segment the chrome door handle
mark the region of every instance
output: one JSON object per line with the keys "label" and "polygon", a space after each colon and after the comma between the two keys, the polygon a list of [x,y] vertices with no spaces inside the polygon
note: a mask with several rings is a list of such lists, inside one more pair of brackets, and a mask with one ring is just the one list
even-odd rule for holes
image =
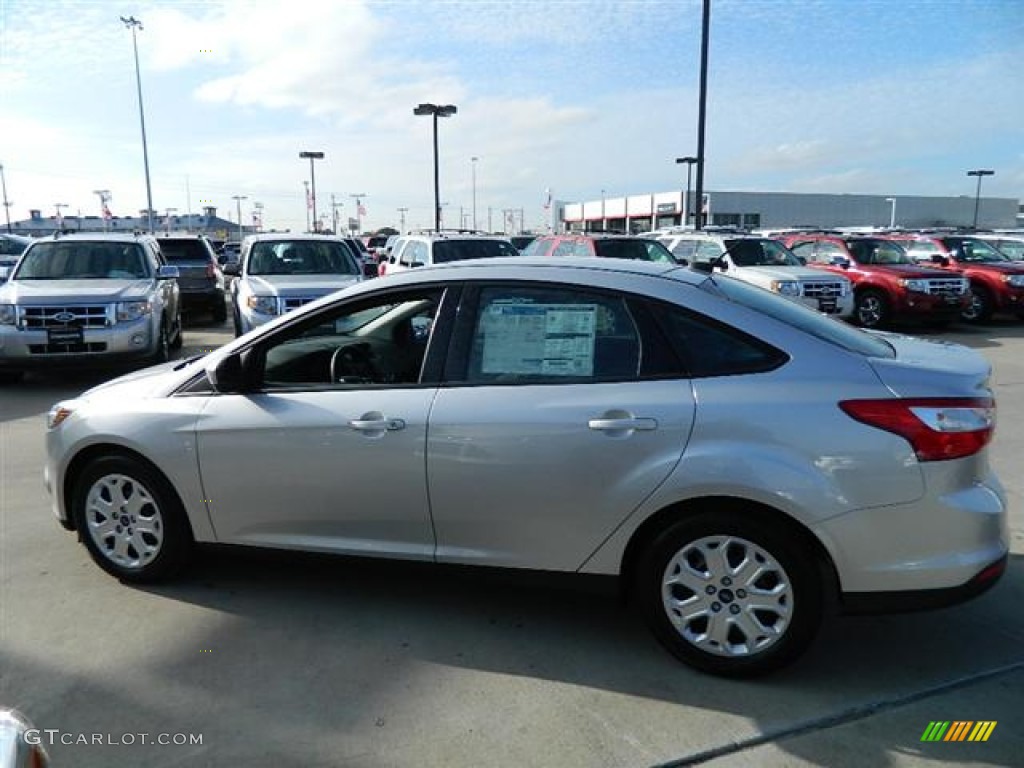
{"label": "chrome door handle", "polygon": [[354,430],[368,432],[397,431],[405,428],[406,424],[402,419],[354,419],[347,422],[348,426]]}
{"label": "chrome door handle", "polygon": [[614,431],[637,430],[649,431],[657,428],[657,421],[652,418],[636,417],[638,418],[604,418],[592,419],[588,421],[588,427],[593,430],[604,431]]}

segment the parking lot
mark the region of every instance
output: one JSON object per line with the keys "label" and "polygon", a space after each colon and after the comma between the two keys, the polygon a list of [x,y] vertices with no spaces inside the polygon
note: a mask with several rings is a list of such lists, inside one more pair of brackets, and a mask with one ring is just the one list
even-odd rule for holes
{"label": "parking lot", "polygon": [[[1012,554],[1007,574],[996,588],[971,603],[933,613],[830,620],[807,656],[792,668],[761,681],[737,682],[707,677],[675,662],[602,585],[493,574],[467,576],[459,569],[211,548],[182,579],[161,587],[126,587],[97,569],[81,546],[54,521],[42,483],[44,415],[51,404],[105,379],[100,373],[28,377],[21,385],[0,389],[0,704],[17,706],[43,730],[55,766],[175,765],[514,766],[798,765],[869,766],[932,764],[1019,765],[1024,744],[1024,476],[1024,325],[1010,321],[927,332],[931,338],[960,342],[979,350],[992,362],[1000,416],[991,459],[1011,498]],[[921,743],[922,731],[933,721],[998,721],[986,743]],[[220,345],[231,337],[229,326],[187,326],[183,357]]]}

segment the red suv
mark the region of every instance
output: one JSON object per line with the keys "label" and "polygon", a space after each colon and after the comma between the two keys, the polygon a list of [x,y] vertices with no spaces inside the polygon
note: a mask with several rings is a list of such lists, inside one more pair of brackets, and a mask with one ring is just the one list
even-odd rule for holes
{"label": "red suv", "polygon": [[918,262],[927,262],[944,269],[958,271],[970,280],[971,303],[962,316],[967,321],[986,321],[996,312],[1013,314],[1024,320],[1024,265],[1010,259],[985,240],[974,236],[935,234],[890,236],[905,247],[909,257]]}
{"label": "red suv", "polygon": [[922,318],[932,325],[946,325],[967,310],[970,304],[969,281],[959,274],[953,275],[947,270],[921,266],[913,261],[899,244],[890,240],[874,237],[824,234],[800,233],[782,237],[782,242],[810,266],[842,274],[852,281],[855,301],[854,320],[863,327],[874,328],[886,326],[896,319]]}

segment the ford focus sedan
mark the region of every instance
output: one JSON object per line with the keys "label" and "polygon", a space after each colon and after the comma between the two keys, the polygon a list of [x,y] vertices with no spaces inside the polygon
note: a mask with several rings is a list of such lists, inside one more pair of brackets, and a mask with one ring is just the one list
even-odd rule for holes
{"label": "ford focus sedan", "polygon": [[1008,550],[1005,495],[987,460],[995,418],[987,361],[971,350],[951,344],[864,332],[749,284],[664,262],[513,258],[415,270],[354,286],[284,315],[201,359],[170,363],[115,380],[51,408],[45,477],[58,521],[77,534],[99,566],[127,583],[164,579],[180,571],[196,545],[205,542],[616,577],[661,643],[679,659],[707,672],[732,676],[758,675],[792,662],[809,645],[827,609],[859,612],[947,605],[982,593],[1002,576]]}

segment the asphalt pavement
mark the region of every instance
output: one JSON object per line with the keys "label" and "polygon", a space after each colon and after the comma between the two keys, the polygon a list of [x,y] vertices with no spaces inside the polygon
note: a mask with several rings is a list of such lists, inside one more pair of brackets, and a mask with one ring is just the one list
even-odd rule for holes
{"label": "asphalt pavement", "polygon": [[[1024,765],[1024,472],[1024,326],[1009,322],[928,335],[969,344],[992,360],[999,413],[991,458],[1010,496],[1013,555],[1001,584],[973,602],[931,613],[830,619],[806,658],[779,674],[750,683],[715,679],[682,666],[660,648],[637,619],[600,588],[493,573],[468,576],[464,570],[224,548],[207,548],[183,578],[165,586],[140,588],[122,585],[102,572],[53,518],[42,482],[44,416],[51,403],[103,380],[103,373],[29,377],[22,385],[0,389],[0,704],[16,706],[34,720],[56,766],[402,766],[554,766],[825,766]],[[921,741],[931,722],[996,722],[985,742]],[[229,340],[228,326],[187,327],[185,357]]]}

